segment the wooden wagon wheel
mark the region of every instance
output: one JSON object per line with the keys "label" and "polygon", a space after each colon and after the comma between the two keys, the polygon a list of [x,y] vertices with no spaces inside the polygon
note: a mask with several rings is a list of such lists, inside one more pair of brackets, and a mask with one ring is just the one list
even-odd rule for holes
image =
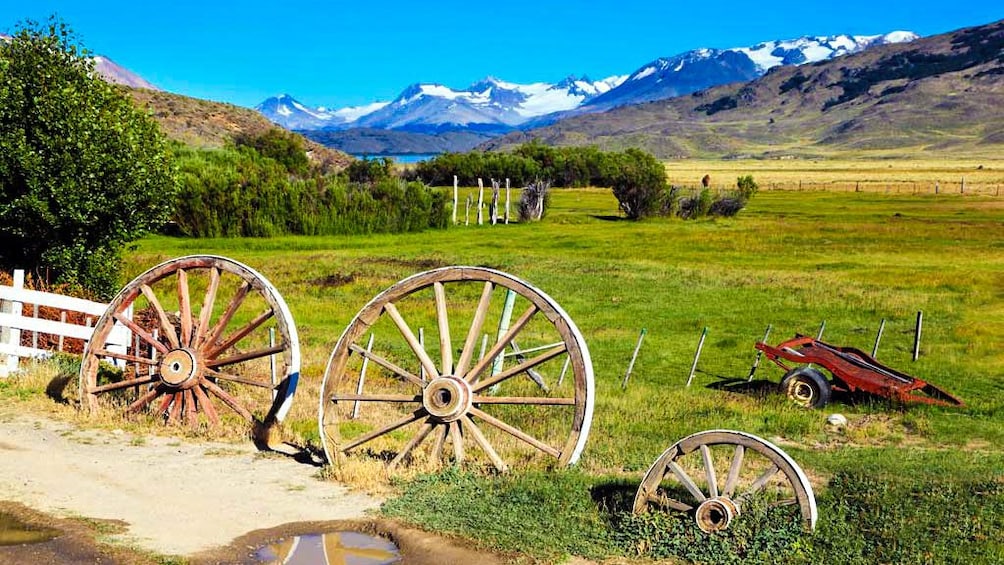
{"label": "wooden wagon wheel", "polygon": [[203,417],[216,426],[224,419],[235,417],[264,424],[259,433],[286,417],[299,377],[300,355],[296,329],[289,309],[276,289],[260,274],[238,262],[219,256],[197,255],[168,260],[138,276],[118,293],[96,325],[93,336],[85,350],[79,377],[80,403],[94,411],[103,406],[118,408],[129,414],[150,411],[170,422],[184,421],[193,426]]}
{"label": "wooden wagon wheel", "polygon": [[504,272],[479,267],[448,267],[413,275],[379,294],[355,316],[333,350],[324,377],[319,408],[319,428],[326,457],[332,464],[348,453],[389,461],[388,468],[423,460],[435,466],[447,461],[490,464],[503,473],[511,463],[527,464],[545,454],[544,460],[563,466],[577,462],[587,438],[593,410],[594,388],[591,360],[586,344],[574,323],[554,300],[533,286]]}
{"label": "wooden wagon wheel", "polygon": [[[817,517],[815,501],[811,485],[801,469],[787,454],[772,444],[754,435],[738,431],[712,430],[696,433],[681,440],[666,450],[649,469],[641,482],[634,501],[634,513],[658,510],[684,513],[692,516],[701,530],[709,533],[726,529],[757,496],[769,508],[790,508],[810,530],[814,527]],[[718,472],[727,469],[725,476]]]}

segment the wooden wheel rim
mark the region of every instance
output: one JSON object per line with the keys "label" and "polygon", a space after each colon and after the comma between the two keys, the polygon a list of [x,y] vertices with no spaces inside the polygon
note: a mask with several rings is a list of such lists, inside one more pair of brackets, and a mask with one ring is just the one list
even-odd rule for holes
{"label": "wooden wheel rim", "polygon": [[[341,446],[351,442],[340,442],[337,434],[328,434],[329,427],[337,427],[339,421],[334,409],[329,409],[334,389],[344,385],[346,367],[352,348],[386,311],[386,306],[426,288],[447,283],[476,282],[492,283],[495,287],[513,291],[533,305],[554,327],[562,338],[571,366],[569,378],[574,381],[574,414],[567,439],[559,448],[555,448],[558,465],[565,466],[575,464],[580,457],[589,433],[594,403],[594,384],[591,360],[585,340],[572,320],[554,300],[542,291],[522,280],[504,272],[481,267],[455,266],[418,273],[400,281],[376,296],[360,310],[347,327],[334,348],[328,362],[321,388],[318,411],[318,425],[326,460],[332,465],[342,453]],[[427,413],[408,423],[428,418],[438,423],[453,421]],[[501,471],[507,470],[505,463],[493,457],[495,466]],[[456,417],[471,422],[468,410]],[[457,441],[448,426],[444,431],[452,441]],[[464,375],[443,375],[440,379],[459,377]],[[480,411],[475,407],[470,411],[478,418]],[[394,467],[401,459],[394,459],[389,467]],[[424,399],[424,389],[416,398]],[[425,435],[417,438],[420,443]]]}
{"label": "wooden wheel rim", "polygon": [[[274,319],[280,342],[271,353],[277,356],[276,385],[261,394],[260,404],[267,406],[260,419],[269,425],[282,421],[289,411],[299,378],[300,356],[297,330],[287,304],[273,285],[262,275],[250,267],[229,258],[211,255],[191,255],[165,261],[141,274],[120,290],[96,324],[91,340],[86,345],[79,375],[80,404],[94,411],[98,409],[103,387],[97,387],[98,368],[101,360],[107,357],[106,344],[119,316],[156,283],[177,275],[179,299],[183,289],[187,289],[187,272],[192,271],[207,271],[218,279],[227,276],[235,276],[246,296],[255,293],[268,306],[268,316],[260,315],[258,319]],[[208,371],[216,361],[230,362],[221,357],[248,335],[254,335],[259,326],[241,328],[245,336],[228,336],[222,333],[230,330],[223,324],[214,343],[172,344],[164,347],[152,364],[155,368],[151,377],[142,384],[150,397],[138,409],[146,408],[154,398],[165,398],[162,407],[172,406],[172,416],[178,416],[181,404],[185,404],[189,423],[194,424],[198,413],[204,413],[213,424],[218,424],[218,414],[212,405],[213,400],[249,420],[255,419],[251,409],[226,394],[215,382],[226,379],[217,377]],[[188,322],[183,322],[183,329],[191,332],[189,340],[199,341],[202,336],[195,333],[200,329],[208,334],[213,328],[214,317],[210,314],[202,321],[202,312],[195,312],[189,295]],[[239,310],[243,300],[234,295],[227,306]],[[234,343],[218,352],[213,349],[234,337],[238,337]],[[176,341],[184,339],[182,330],[171,339]],[[172,393],[176,395],[174,400],[166,400]],[[126,411],[139,411],[132,406]],[[255,381],[260,387],[267,383]]]}
{"label": "wooden wheel rim", "polygon": [[[774,466],[774,474],[781,473],[792,491],[802,520],[808,529],[813,529],[818,516],[813,492],[810,482],[796,462],[782,450],[766,440],[745,432],[728,430],[710,430],[693,434],[681,440],[664,451],[648,470],[640,483],[634,502],[635,514],[643,513],[655,506],[666,506],[678,512],[692,513],[699,528],[707,532],[724,529],[743,511],[741,502],[745,495],[736,491],[739,479],[733,479],[733,466],[737,477],[748,449],[757,453]],[[710,462],[709,447],[722,445],[735,447],[735,453],[725,484],[719,485],[721,476],[713,470],[707,473],[707,484],[715,484],[714,488],[706,487],[712,492],[703,492],[683,470],[687,478],[680,478],[676,462],[685,456],[696,452],[701,454],[706,472],[708,466],[715,467]],[[657,494],[660,486],[666,478],[681,485],[689,480],[691,485],[683,485],[690,493],[691,498],[687,500],[660,499]],[[718,516],[718,512],[735,509],[734,515]],[[764,477],[759,477],[751,486],[755,487],[756,482]]]}

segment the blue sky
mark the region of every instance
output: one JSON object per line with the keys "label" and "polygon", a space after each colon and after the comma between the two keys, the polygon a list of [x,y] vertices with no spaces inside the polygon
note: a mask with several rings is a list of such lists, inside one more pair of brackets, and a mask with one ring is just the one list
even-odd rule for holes
{"label": "blue sky", "polygon": [[489,74],[513,82],[555,82],[572,73],[596,79],[631,72],[651,60],[700,47],[736,48],[766,40],[846,33],[867,36],[900,29],[930,35],[1004,19],[1004,5],[998,0],[964,0],[946,3],[923,0],[836,0],[827,2],[772,0],[763,2],[638,0],[548,2],[544,0],[472,1],[268,2],[253,0],[232,3],[182,0],[164,2],[120,1],[0,0],[0,30],[10,32],[23,19],[42,21],[56,13],[75,30],[85,48],[108,57],[167,91],[251,107],[271,95],[287,92],[308,105],[338,107],[390,100],[412,82],[434,82],[460,89]]}

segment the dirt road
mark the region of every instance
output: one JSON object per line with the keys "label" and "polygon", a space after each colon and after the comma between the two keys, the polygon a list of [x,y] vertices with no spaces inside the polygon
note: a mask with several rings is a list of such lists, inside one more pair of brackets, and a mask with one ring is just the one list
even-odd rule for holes
{"label": "dirt road", "polygon": [[164,437],[136,437],[121,431],[83,430],[69,424],[34,416],[17,415],[0,408],[0,500],[14,501],[58,517],[71,516],[124,521],[127,530],[113,537],[116,542],[167,555],[189,555],[225,545],[244,534],[293,522],[342,520],[360,518],[379,504],[378,500],[327,481],[317,480],[318,468],[280,455],[262,455],[250,444],[203,443]]}

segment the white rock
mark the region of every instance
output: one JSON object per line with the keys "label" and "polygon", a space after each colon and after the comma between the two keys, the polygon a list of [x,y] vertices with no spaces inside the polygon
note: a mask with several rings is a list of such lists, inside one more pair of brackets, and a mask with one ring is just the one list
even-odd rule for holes
{"label": "white rock", "polygon": [[828,416],[827,419],[827,424],[837,427],[842,427],[847,425],[847,418],[841,414],[836,413]]}

